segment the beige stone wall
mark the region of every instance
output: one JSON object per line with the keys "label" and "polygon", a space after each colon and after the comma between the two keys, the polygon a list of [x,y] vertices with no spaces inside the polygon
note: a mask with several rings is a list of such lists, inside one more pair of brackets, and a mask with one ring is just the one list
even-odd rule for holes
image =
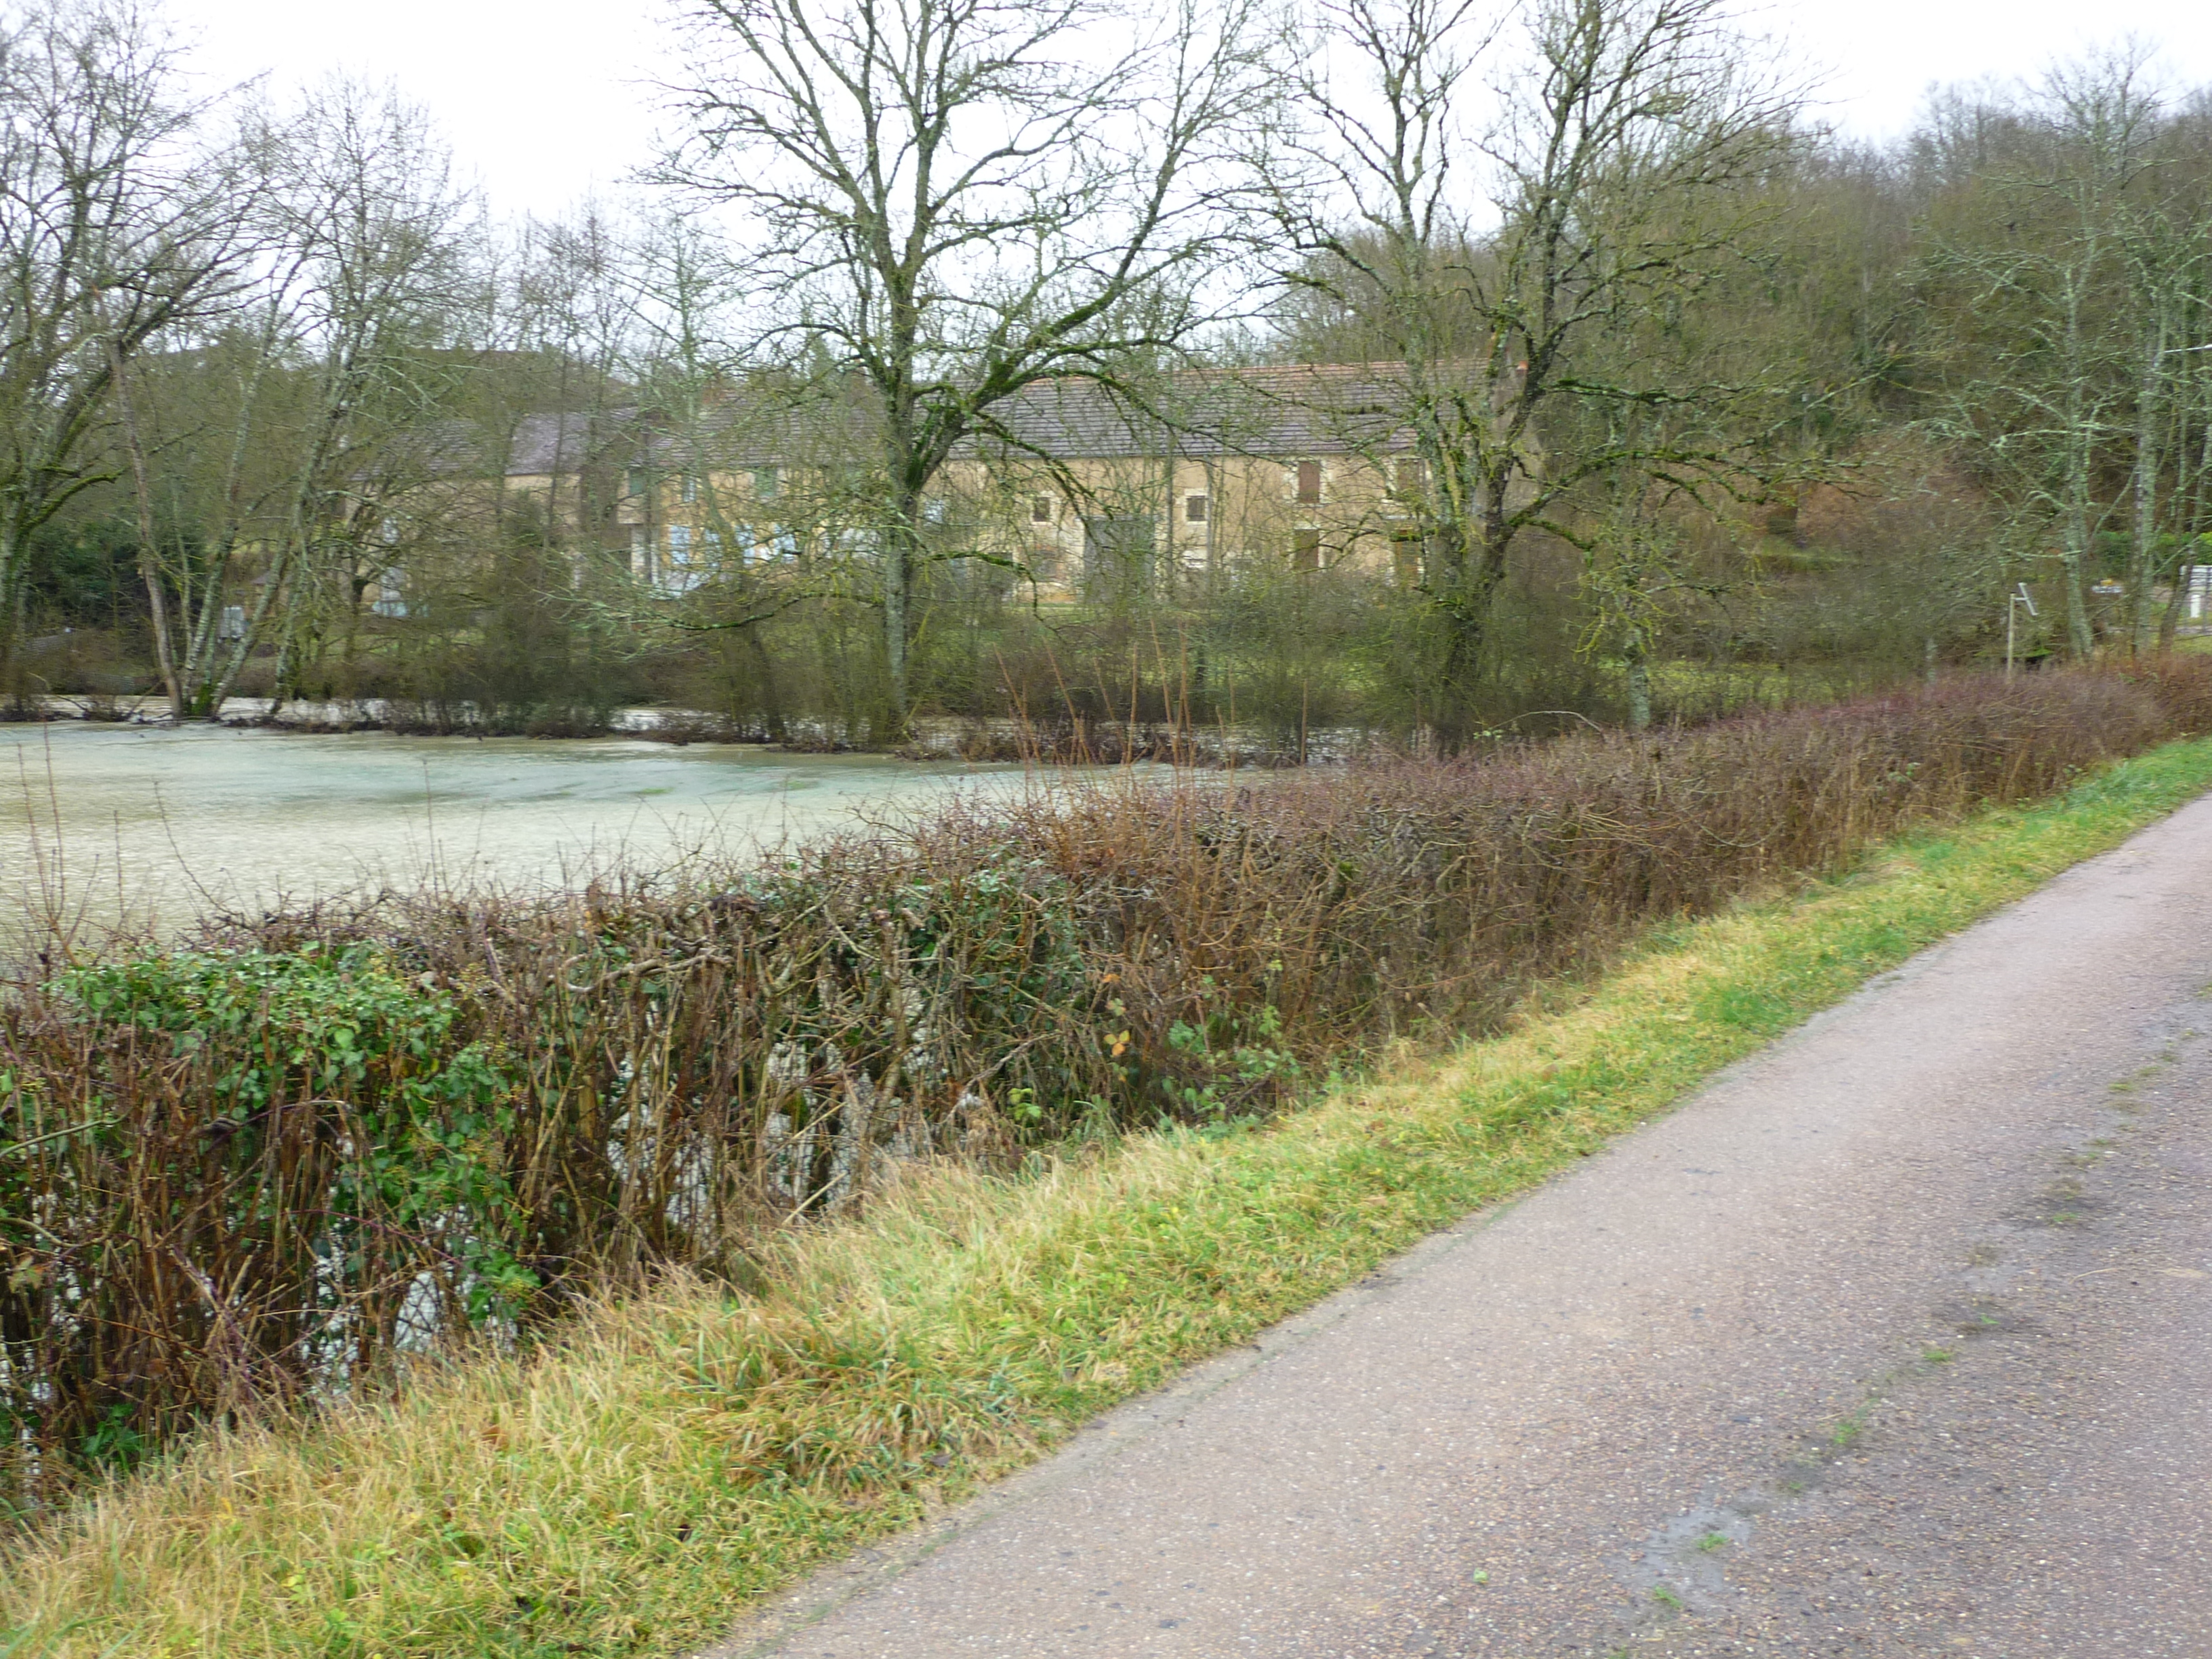
{"label": "beige stone wall", "polygon": [[[971,460],[953,463],[942,476],[939,507],[946,536],[1020,562],[1034,574],[1041,599],[1066,601],[1079,598],[1103,561],[1149,549],[1152,580],[1198,580],[1267,560],[1291,569],[1354,568],[1409,581],[1419,575],[1404,535],[1412,518],[1395,462],[1382,469],[1358,457],[1340,454],[1291,459],[1168,457],[1076,460],[1056,471],[1035,463],[995,465]],[[649,494],[626,498],[617,518],[630,532],[632,574],[638,580],[681,591],[735,555],[754,562],[821,544],[841,514],[826,486],[805,468],[785,467],[717,471],[690,483],[672,476],[656,480]],[[716,523],[730,526],[732,537],[716,539]],[[509,482],[543,490],[544,479]]]}
{"label": "beige stone wall", "polygon": [[1153,550],[1160,575],[1201,576],[1268,560],[1292,568],[1351,568],[1397,574],[1393,537],[1410,522],[1409,504],[1396,493],[1395,477],[1352,456],[1336,455],[1285,460],[1246,457],[1086,460],[1066,465],[1073,488],[1040,465],[998,471],[966,463],[948,483],[975,502],[979,538],[988,550],[1022,558],[1048,596],[1073,597],[1082,586],[1089,547],[1130,541]]}

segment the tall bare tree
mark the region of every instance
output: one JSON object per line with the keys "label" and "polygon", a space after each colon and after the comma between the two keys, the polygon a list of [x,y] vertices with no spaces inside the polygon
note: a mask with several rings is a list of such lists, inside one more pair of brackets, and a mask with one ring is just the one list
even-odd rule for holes
{"label": "tall bare tree", "polygon": [[161,334],[220,309],[235,296],[252,246],[256,195],[236,155],[202,139],[209,110],[181,96],[175,52],[160,29],[129,0],[61,0],[0,23],[0,654],[10,648],[32,536],[84,489],[113,473],[115,451],[94,441],[115,412],[111,401],[128,363]]}
{"label": "tall bare tree", "polygon": [[451,181],[448,159],[421,112],[391,92],[336,80],[308,97],[291,117],[266,129],[276,239],[283,256],[269,275],[266,297],[295,408],[281,520],[269,537],[255,599],[240,627],[191,698],[195,712],[219,711],[253,646],[267,640],[277,646],[276,696],[287,696],[301,660],[313,657],[332,630],[354,625],[366,587],[394,557],[385,539],[394,511],[442,462],[436,450],[471,318],[479,307],[480,272],[471,258],[475,204]]}
{"label": "tall bare tree", "polygon": [[[1408,434],[1423,477],[1405,488],[1425,540],[1424,590],[1443,635],[1435,688],[1437,727],[1449,741],[1469,720],[1497,599],[1517,538],[1540,529],[1589,550],[1598,533],[1571,510],[1581,492],[1629,472],[1692,494],[1735,488],[1761,461],[1740,415],[1764,406],[1767,376],[1725,377],[1665,346],[1667,328],[1718,270],[1742,258],[1767,204],[1753,187],[1796,147],[1795,94],[1753,70],[1758,56],[1734,25],[1728,0],[1543,0],[1526,15],[1524,33],[1497,24],[1476,0],[1323,0],[1329,39],[1299,86],[1310,119],[1298,166],[1278,180],[1278,207],[1304,259],[1291,278],[1309,303],[1359,319],[1373,356],[1397,367],[1376,408],[1342,411],[1395,443]],[[1496,119],[1478,131],[1462,118],[1484,62],[1498,64]]]}
{"label": "tall bare tree", "polygon": [[1996,98],[1940,112],[1942,119],[1974,127],[1982,162],[1966,180],[1967,209],[1943,227],[1926,260],[1931,293],[1948,314],[1942,346],[1949,395],[1933,425],[1971,452],[1990,485],[2011,507],[2030,543],[2055,538],[2068,647],[2083,659],[2095,648],[2088,589],[2095,571],[2097,539],[2124,514],[2124,501],[2105,486],[2130,445],[2155,446],[2136,417],[2154,406],[2166,348],[2158,307],[2133,315],[2142,274],[2152,268],[2142,200],[2156,169],[2159,101],[2146,76],[2144,53],[2135,48],[2056,67],[2022,103]]}
{"label": "tall bare tree", "polygon": [[1209,8],[1179,0],[1165,18],[1146,19],[1100,0],[705,0],[691,10],[696,80],[674,93],[690,129],[660,170],[665,179],[744,216],[766,351],[815,381],[856,382],[871,404],[869,471],[881,503],[869,523],[888,687],[887,735],[902,730],[913,703],[910,659],[932,550],[927,507],[939,471],[964,442],[987,438],[1018,444],[994,412],[1025,387],[1055,374],[1112,377],[1126,362],[1186,347],[1231,303],[1216,281],[1245,252],[1249,202],[1242,185],[1243,158],[1261,141],[1274,98],[1256,0]]}

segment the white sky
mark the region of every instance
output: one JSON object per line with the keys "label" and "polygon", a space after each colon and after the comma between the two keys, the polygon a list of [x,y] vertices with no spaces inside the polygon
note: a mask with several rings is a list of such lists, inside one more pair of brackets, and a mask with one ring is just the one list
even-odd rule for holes
{"label": "white sky", "polygon": [[[652,151],[654,58],[672,49],[663,0],[175,0],[166,12],[198,48],[194,60],[204,72],[228,82],[268,71],[279,86],[310,81],[335,68],[398,86],[429,110],[452,142],[462,172],[482,182],[495,212],[555,214],[592,190],[611,195]],[[2174,87],[2212,82],[2212,4],[2206,0],[2103,0],[2093,8],[2052,0],[1771,0],[1757,15],[1769,32],[1791,40],[1796,69],[1825,70],[1831,118],[1867,137],[1887,136],[1905,125],[1930,82],[2029,75],[2052,58],[2131,33],[2162,46],[2163,79]]]}

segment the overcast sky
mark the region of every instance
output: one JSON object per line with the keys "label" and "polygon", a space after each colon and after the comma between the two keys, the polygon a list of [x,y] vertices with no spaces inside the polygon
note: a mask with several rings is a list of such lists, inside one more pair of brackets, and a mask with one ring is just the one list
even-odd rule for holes
{"label": "overcast sky", "polygon": [[[301,83],[339,67],[374,80],[391,79],[432,112],[450,139],[463,172],[482,183],[496,212],[554,214],[591,190],[611,194],[651,152],[655,57],[667,48],[661,0],[168,0],[166,10],[197,45],[201,70],[228,81],[269,72],[279,85]],[[2052,58],[2131,33],[2161,46],[2164,80],[2176,86],[2212,82],[2212,0],[2106,0],[2091,8],[2050,0],[1775,0],[1758,15],[1769,31],[1791,40],[1799,66],[1826,72],[1830,116],[1853,131],[1880,137],[1905,126],[1930,82],[2027,76]]]}

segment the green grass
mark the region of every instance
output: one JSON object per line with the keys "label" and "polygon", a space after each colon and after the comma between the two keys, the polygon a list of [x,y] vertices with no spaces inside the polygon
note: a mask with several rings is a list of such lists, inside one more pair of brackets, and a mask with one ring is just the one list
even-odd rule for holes
{"label": "green grass", "polygon": [[1877,974],[2212,787],[2212,741],[2195,741],[2119,764],[2055,802],[1881,848],[1855,875],[1666,930],[1587,994],[1559,988],[1513,1032],[1431,1059],[1404,1054],[1266,1129],[1212,1139],[1183,1132],[1138,1137],[1011,1183],[951,1170],[908,1182],[860,1222],[781,1240],[751,1297],[686,1283],[592,1311],[531,1360],[484,1356],[422,1377],[396,1398],[209,1442],[88,1502],[17,1551],[4,1589],[3,1655],[441,1656],[670,1653],[717,1632],[751,1601],[1041,1453],[1080,1420],[1348,1283],[1438,1226],[1535,1184]]}

